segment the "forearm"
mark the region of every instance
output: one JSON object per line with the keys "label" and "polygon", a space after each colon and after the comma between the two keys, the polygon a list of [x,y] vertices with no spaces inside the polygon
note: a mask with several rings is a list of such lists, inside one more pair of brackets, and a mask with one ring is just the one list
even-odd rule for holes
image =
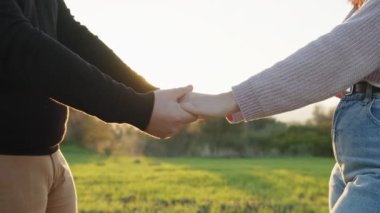
{"label": "forearm", "polygon": [[191,93],[187,95],[181,99],[181,107],[187,111],[202,118],[223,118],[228,115],[239,111],[237,104],[233,96],[232,92],[226,92],[215,95],[195,93]]}
{"label": "forearm", "polygon": [[342,91],[354,83],[359,81],[380,67],[380,21],[380,0],[370,0],[356,15],[334,29],[329,33],[321,37],[272,67],[252,77],[239,85],[233,87],[233,94],[245,119],[248,120],[256,119],[292,110],[323,100],[332,96],[337,92]]}
{"label": "forearm", "polygon": [[116,122],[129,123],[143,129],[147,126],[153,106],[154,97],[152,93],[144,95],[135,93],[132,89],[127,88],[123,85],[113,80],[108,76],[103,74],[95,67],[85,61],[59,43],[32,26],[22,15],[17,6],[14,0],[2,0],[0,3],[0,48],[1,68],[2,79],[9,85],[21,84],[30,89],[31,92],[43,94],[57,101],[68,105],[100,118],[108,122]]}

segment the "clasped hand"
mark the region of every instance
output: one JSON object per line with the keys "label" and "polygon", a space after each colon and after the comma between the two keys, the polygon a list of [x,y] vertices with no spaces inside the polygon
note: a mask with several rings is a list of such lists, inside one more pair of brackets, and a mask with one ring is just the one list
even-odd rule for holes
{"label": "clasped hand", "polygon": [[155,100],[153,110],[149,124],[145,131],[152,136],[163,139],[168,138],[176,134],[188,124],[200,119],[213,118],[222,118],[229,114],[234,113],[239,114],[239,110],[237,105],[231,92],[223,93],[217,95],[201,94],[192,92],[193,87],[190,86],[165,90],[158,90],[154,92],[155,96]]}

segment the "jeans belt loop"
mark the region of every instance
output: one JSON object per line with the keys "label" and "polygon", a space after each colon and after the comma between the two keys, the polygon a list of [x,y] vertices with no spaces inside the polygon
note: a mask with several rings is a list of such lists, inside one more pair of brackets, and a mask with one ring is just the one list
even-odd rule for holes
{"label": "jeans belt loop", "polygon": [[367,82],[366,89],[366,93],[365,102],[368,104],[370,101],[372,97],[372,85],[368,83]]}

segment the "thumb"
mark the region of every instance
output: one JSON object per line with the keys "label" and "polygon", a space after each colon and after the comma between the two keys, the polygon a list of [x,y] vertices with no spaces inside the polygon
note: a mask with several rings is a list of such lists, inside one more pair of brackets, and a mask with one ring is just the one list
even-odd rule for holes
{"label": "thumb", "polygon": [[187,94],[191,92],[192,92],[193,88],[193,86],[191,85],[189,85],[185,87],[182,87],[174,89],[174,94],[177,100],[181,98]]}

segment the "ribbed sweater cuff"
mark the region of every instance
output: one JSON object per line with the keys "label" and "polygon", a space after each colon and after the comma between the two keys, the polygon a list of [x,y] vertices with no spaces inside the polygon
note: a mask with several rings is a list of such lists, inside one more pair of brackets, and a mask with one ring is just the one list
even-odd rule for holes
{"label": "ribbed sweater cuff", "polygon": [[262,118],[264,114],[264,111],[260,103],[260,99],[257,95],[255,91],[256,89],[250,84],[249,80],[243,82],[238,85],[232,87],[232,92],[236,102],[238,105],[240,109],[242,115],[245,121],[247,121]]}
{"label": "ribbed sweater cuff", "polygon": [[[119,105],[121,110],[120,112],[120,118],[122,118],[121,123],[128,123],[134,126],[143,131],[147,128],[148,124],[149,124],[153,109],[155,99],[154,92],[148,93],[136,93],[134,98],[131,101],[130,96],[125,96],[121,99],[122,103]],[[129,104],[126,107],[125,104]]]}

